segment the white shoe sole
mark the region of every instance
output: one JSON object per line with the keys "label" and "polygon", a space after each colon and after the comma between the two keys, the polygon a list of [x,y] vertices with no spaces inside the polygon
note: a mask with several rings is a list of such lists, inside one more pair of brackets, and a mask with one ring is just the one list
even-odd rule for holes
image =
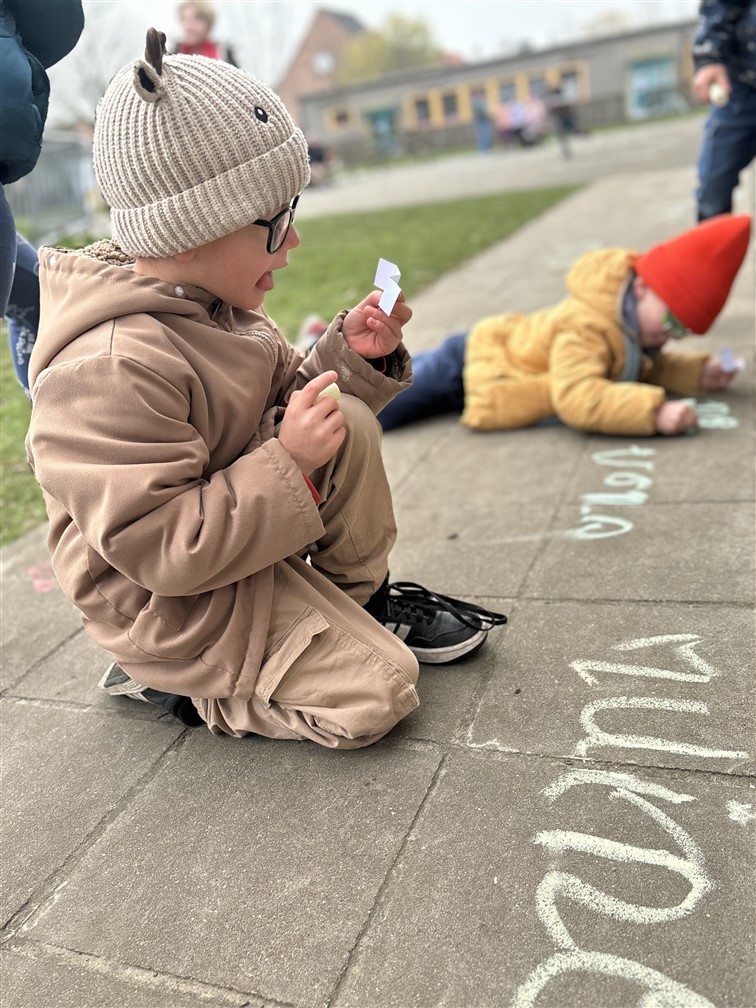
{"label": "white shoe sole", "polygon": [[431,648],[409,647],[421,664],[444,664],[456,661],[472,653],[480,648],[487,638],[488,630],[481,630],[471,638],[457,644],[442,648]]}

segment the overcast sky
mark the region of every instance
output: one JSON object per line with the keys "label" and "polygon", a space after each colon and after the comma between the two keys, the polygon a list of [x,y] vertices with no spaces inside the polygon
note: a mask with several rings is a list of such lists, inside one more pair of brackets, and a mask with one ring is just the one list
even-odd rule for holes
{"label": "overcast sky", "polygon": [[[467,61],[481,60],[511,51],[524,41],[540,47],[576,38],[592,21],[619,12],[632,27],[695,17],[698,0],[500,0],[384,0],[318,3],[314,0],[215,0],[218,13],[216,37],[232,44],[243,66],[273,86],[282,75],[317,8],[323,6],[353,15],[370,27],[379,26],[391,11],[422,18],[432,27],[438,44],[446,51],[459,53]],[[89,73],[91,90],[96,90],[98,73],[106,81],[119,66],[142,53],[146,28],[152,25],[165,32],[174,43],[178,36],[175,0],[83,0],[88,24],[76,51],[51,72],[53,87],[51,122],[64,117],[63,101],[71,102],[73,81]]]}

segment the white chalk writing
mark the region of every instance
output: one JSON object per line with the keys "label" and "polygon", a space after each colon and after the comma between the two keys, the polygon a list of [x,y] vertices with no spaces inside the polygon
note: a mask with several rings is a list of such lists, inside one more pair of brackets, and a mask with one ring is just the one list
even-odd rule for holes
{"label": "white chalk writing", "polygon": [[[541,793],[552,803],[576,786],[609,788],[608,800],[626,803],[671,839],[680,852],[655,846],[646,847],[584,832],[561,829],[542,830],[534,838],[534,842],[552,854],[558,867],[549,869],[536,890],[536,913],[557,950],[534,968],[515,993],[512,1008],[534,1008],[541,992],[558,977],[572,972],[614,977],[641,987],[637,1008],[714,1008],[709,1000],[672,978],[633,959],[580,947],[565,922],[559,905],[568,901],[615,920],[643,925],[671,922],[691,914],[713,886],[702,851],[691,835],[658,805],[662,801],[674,806],[695,802],[695,797],[625,772],[582,768],[561,775]],[[679,875],[688,884],[685,897],[668,906],[641,905],[610,895],[563,868],[564,854],[572,851],[619,863],[638,863]],[[613,709],[668,710],[701,715],[709,714],[706,705],[696,700],[653,697],[611,697],[588,704],[581,713],[581,725],[586,736],[576,745],[576,753],[584,756],[593,745],[666,750],[706,758],[747,758],[747,752],[696,745],[648,736],[608,734],[597,727],[594,716],[600,711]],[[591,660],[572,661],[572,667],[590,687],[598,685],[597,673],[701,684],[709,682],[721,674],[694,650],[702,639],[692,632],[626,640],[612,648],[625,653],[658,646],[669,648],[684,669]],[[727,805],[730,818],[742,824],[754,818],[750,805],[732,801]]]}
{"label": "white chalk writing", "polygon": [[571,537],[582,540],[601,539],[630,532],[634,524],[626,517],[604,514],[603,509],[607,507],[624,506],[636,507],[648,501],[648,491],[652,484],[651,476],[643,474],[653,472],[654,463],[650,460],[657,454],[654,449],[633,444],[627,447],[593,453],[591,457],[596,464],[621,470],[608,473],[603,480],[604,486],[619,492],[599,492],[582,494],[580,506],[580,525],[568,532]]}

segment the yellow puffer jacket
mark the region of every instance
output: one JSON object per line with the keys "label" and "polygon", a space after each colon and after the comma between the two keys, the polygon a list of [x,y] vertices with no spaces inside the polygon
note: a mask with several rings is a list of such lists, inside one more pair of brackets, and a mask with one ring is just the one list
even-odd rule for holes
{"label": "yellow puffer jacket", "polygon": [[665,399],[665,390],[682,396],[700,393],[700,375],[708,354],[662,352],[641,357],[640,381],[619,381],[627,358],[621,322],[622,303],[637,253],[623,249],[606,249],[582,255],[567,275],[568,297],[556,306],[528,315],[507,314],[483,319],[472,329],[467,341],[464,371],[465,407],[461,422],[478,430],[508,429],[532,425],[554,414],[568,425],[586,431],[635,436],[655,434],[654,416]]}

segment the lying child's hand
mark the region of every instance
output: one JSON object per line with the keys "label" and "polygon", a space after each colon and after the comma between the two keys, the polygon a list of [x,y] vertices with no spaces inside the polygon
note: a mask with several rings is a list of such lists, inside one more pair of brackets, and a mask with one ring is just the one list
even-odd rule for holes
{"label": "lying child's hand", "polygon": [[337,401],[330,395],[323,396],[318,402],[318,395],[337,379],[337,372],[329,371],[313,379],[302,389],[292,393],[279,432],[279,439],[301,471],[308,476],[332,458],[344,439],[343,417]]}
{"label": "lying child's hand", "polygon": [[375,290],[349,312],[343,322],[342,331],[347,344],[355,352],[367,360],[387,356],[393,352],[402,340],[402,328],[412,318],[412,311],[401,294],[389,317],[377,306],[383,292]]}
{"label": "lying child's hand", "polygon": [[664,435],[675,435],[683,433],[689,429],[695,429],[698,425],[697,414],[694,408],[684,401],[670,401],[662,404],[657,413],[655,419],[656,431]]}
{"label": "lying child's hand", "polygon": [[700,381],[701,388],[706,391],[720,391],[727,388],[732,380],[738,372],[737,368],[731,371],[724,370],[718,357],[711,357],[705,363],[702,370]]}

